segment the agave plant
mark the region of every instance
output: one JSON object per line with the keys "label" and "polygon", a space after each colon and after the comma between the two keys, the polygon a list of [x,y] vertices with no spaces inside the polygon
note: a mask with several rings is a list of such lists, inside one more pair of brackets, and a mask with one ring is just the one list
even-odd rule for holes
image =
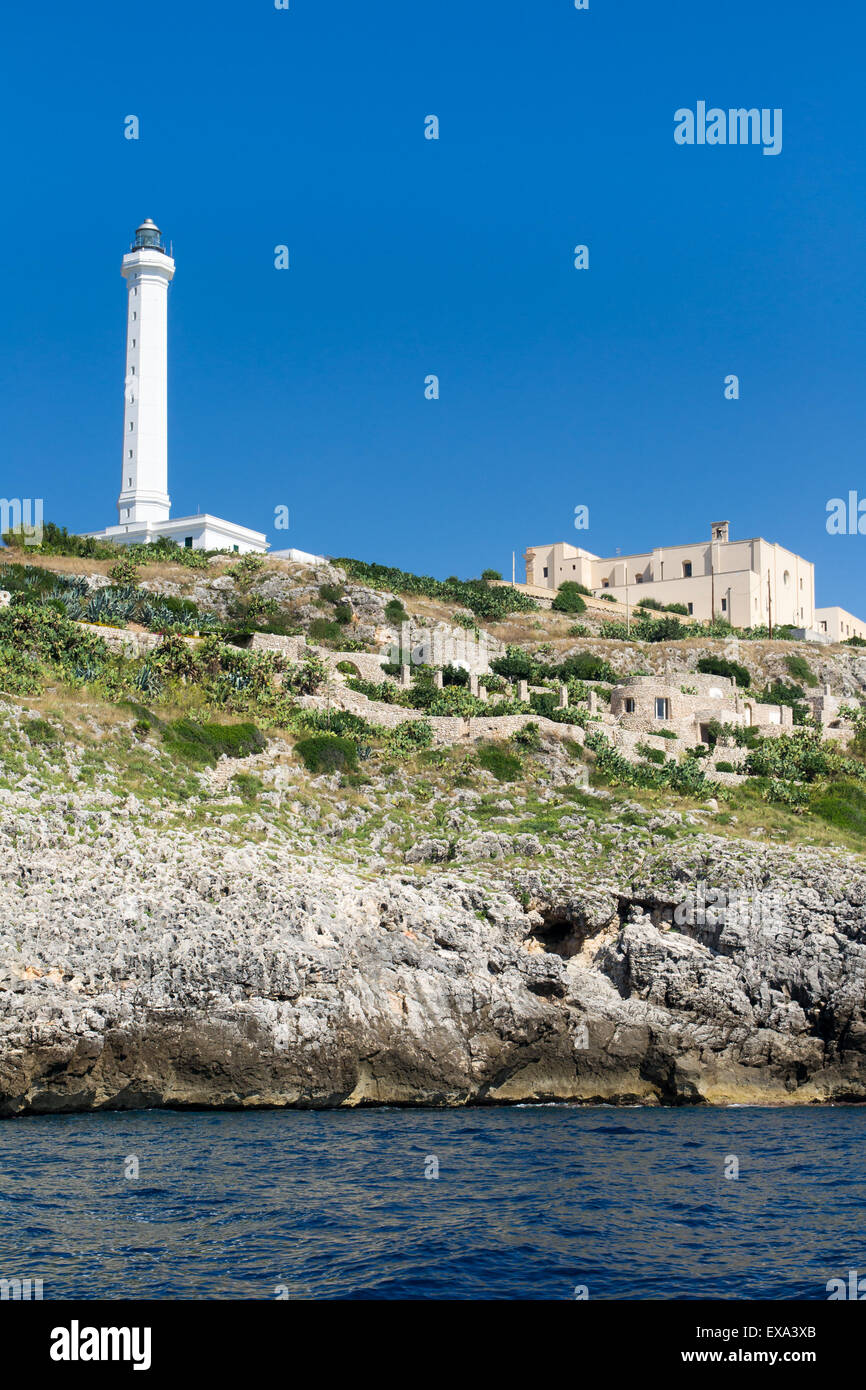
{"label": "agave plant", "polygon": [[132,684],[139,692],[147,696],[156,697],[161,693],[163,686],[159,674],[152,665],[145,664],[135,674]]}
{"label": "agave plant", "polygon": [[121,626],[127,621],[129,614],[129,605],[119,600],[108,591],[101,589],[90,601],[87,611],[87,616],[89,620],[111,626]]}

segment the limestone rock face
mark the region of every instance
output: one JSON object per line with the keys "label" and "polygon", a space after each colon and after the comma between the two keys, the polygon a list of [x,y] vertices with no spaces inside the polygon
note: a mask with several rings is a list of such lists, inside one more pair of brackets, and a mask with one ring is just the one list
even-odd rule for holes
{"label": "limestone rock face", "polygon": [[[866,876],[844,856],[743,845],[702,835],[670,849],[663,876],[644,867],[628,884],[577,873],[564,858],[540,855],[537,837],[485,834],[419,842],[408,866],[371,877],[372,858],[354,865],[330,859],[323,843],[315,854],[277,853],[265,827],[260,841],[233,843],[221,831],[147,828],[130,805],[99,814],[69,793],[43,803],[38,817],[19,814],[18,793],[0,792],[0,1114],[103,1107],[495,1103],[540,1100],[629,1103],[740,1102],[795,1103],[866,1099]],[[675,906],[696,875],[724,888],[737,910],[682,912]]]}

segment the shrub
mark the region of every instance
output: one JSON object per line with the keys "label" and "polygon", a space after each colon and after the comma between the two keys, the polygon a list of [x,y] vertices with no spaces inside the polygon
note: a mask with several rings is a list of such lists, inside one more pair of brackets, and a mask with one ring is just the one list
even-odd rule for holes
{"label": "shrub", "polygon": [[456,625],[468,631],[477,631],[475,618],[472,612],[458,611],[453,612],[453,620]]}
{"label": "shrub", "polygon": [[648,597],[640,600],[638,606],[645,609],[651,609],[659,612],[664,611],[664,607],[660,601],[653,597]]}
{"label": "shrub", "polygon": [[730,678],[741,688],[750,687],[751,679],[750,673],[746,667],[741,664],[717,656],[709,656],[698,659],[697,670],[702,673],[722,676]]}
{"label": "shrub", "polygon": [[328,583],[324,583],[319,588],[319,596],[328,603],[337,604],[344,598],[344,590],[342,586]]}
{"label": "shrub", "polygon": [[[41,543],[37,546],[26,546],[27,551],[51,555],[65,555],[99,559],[109,559],[118,555],[117,547],[111,544],[98,541],[92,537],[83,537],[68,533],[67,529],[49,521],[43,523]],[[11,532],[3,536],[4,542],[15,549],[24,543],[25,538],[22,533]]]}
{"label": "shrub", "polygon": [[386,742],[389,751],[399,754],[407,754],[431,748],[433,740],[433,728],[426,719],[409,719],[403,721],[387,733]]}
{"label": "shrub", "polygon": [[243,801],[254,801],[264,789],[264,784],[261,778],[249,773],[235,773],[232,779],[233,786]]}
{"label": "shrub", "polygon": [[533,721],[529,721],[513,734],[511,740],[517,747],[527,750],[537,750],[541,745],[541,736],[538,724]]}
{"label": "shrub", "polygon": [[409,621],[409,616],[405,609],[401,600],[394,598],[385,605],[384,614],[387,621],[391,626],[398,627]]}
{"label": "shrub", "polygon": [[200,722],[183,716],[166,725],[163,731],[163,739],[170,750],[187,762],[214,766],[221,756],[245,757],[262,750],[266,745],[266,741],[260,730],[251,723],[226,724]]}
{"label": "shrub", "polygon": [[791,706],[793,710],[793,723],[802,725],[809,716],[808,707],[802,703],[805,697],[805,692],[801,686],[776,679],[755,697],[759,703]]}
{"label": "shrub", "polygon": [[618,678],[616,673],[607,661],[600,657],[585,652],[576,654],[568,658],[556,668],[556,677],[566,680],[573,679],[585,681],[611,681],[616,683]]}
{"label": "shrub", "polygon": [[139,567],[135,559],[128,555],[123,555],[108,571],[109,577],[118,585],[135,585],[137,580]]}
{"label": "shrub", "polygon": [[47,746],[55,745],[61,741],[62,737],[61,731],[44,718],[36,717],[27,720],[23,726],[24,731],[32,744]]}
{"label": "shrub", "polygon": [[636,744],[636,752],[649,761],[656,764],[661,765],[666,762],[666,756],[663,749],[654,747],[643,743]]}
{"label": "shrub", "polygon": [[577,583],[572,581],[565,581],[559,587],[552,603],[552,610],[559,612],[580,615],[586,611],[586,606]]}
{"label": "shrub", "polygon": [[324,618],[314,620],[309,624],[308,635],[314,642],[334,643],[338,644],[342,642],[342,629],[339,623]]}
{"label": "shrub", "polygon": [[346,660],[338,661],[336,668],[340,673],[357,677],[361,675],[358,668],[353,662]]}
{"label": "shrub", "polygon": [[244,591],[250,588],[265,566],[265,560],[263,556],[255,552],[246,552],[234,566],[232,570],[232,577],[237,586]]}
{"label": "shrub", "polygon": [[558,701],[556,696],[551,692],[541,692],[531,691],[529,698],[529,702],[533,711],[545,717],[550,717],[558,707]]}
{"label": "shrub", "polygon": [[786,658],[785,664],[790,675],[807,686],[814,687],[818,685],[818,679],[804,656],[797,654],[789,654]]}
{"label": "shrub", "polygon": [[484,582],[497,581],[502,581],[502,574],[498,571],[494,569],[485,569],[482,573],[481,577]]}
{"label": "shrub", "polygon": [[681,615],[685,616],[689,616],[689,610],[686,604],[677,602],[674,602],[664,605],[664,611],[669,613]]}
{"label": "shrub", "polygon": [[354,617],[353,609],[349,603],[345,602],[336,605],[334,612],[334,619],[339,625],[344,626],[351,623]]}
{"label": "shrub", "polygon": [[607,592],[602,592],[599,596],[602,600],[613,603],[617,601],[614,595]]}
{"label": "shrub", "polygon": [[520,777],[522,770],[520,759],[499,744],[487,744],[480,747],[477,754],[479,766],[493,775],[498,781],[505,782],[513,781]]}
{"label": "shrub", "polygon": [[740,769],[731,762],[723,760],[717,760],[715,766],[717,771],[729,773],[735,773]]}
{"label": "shrub", "polygon": [[295,743],[295,749],[308,771],[314,775],[346,770],[354,770],[357,762],[357,750],[355,742],[350,738],[324,733],[304,738]]}

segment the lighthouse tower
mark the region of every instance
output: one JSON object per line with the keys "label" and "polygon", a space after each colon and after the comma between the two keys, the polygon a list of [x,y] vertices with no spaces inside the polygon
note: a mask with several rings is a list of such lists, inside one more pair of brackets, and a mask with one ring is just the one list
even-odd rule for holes
{"label": "lighthouse tower", "polygon": [[175,270],[175,262],[163,247],[160,229],[148,218],[138,228],[129,251],[122,259],[121,272],[127,283],[127,326],[121,490],[117,501],[119,524],[82,534],[118,544],[142,544],[164,539],[184,547],[231,553],[268,551],[267,535],[206,512],[171,518],[167,463],[167,291]]}
{"label": "lighthouse tower", "polygon": [[120,524],[167,521],[170,514],[167,466],[167,304],[168,286],[175,272],[175,261],[164,251],[159,228],[148,218],[138,228],[129,253],[122,258],[121,273],[127,281],[127,332],[121,489],[117,503]]}

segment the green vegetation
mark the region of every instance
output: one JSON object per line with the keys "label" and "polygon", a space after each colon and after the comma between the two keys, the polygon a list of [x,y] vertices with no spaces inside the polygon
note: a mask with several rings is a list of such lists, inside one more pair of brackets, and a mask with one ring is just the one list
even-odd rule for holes
{"label": "green vegetation", "polygon": [[345,570],[350,577],[373,588],[388,589],[398,593],[421,595],[466,608],[482,619],[496,621],[514,612],[537,611],[538,605],[521,591],[506,586],[494,587],[482,579],[464,581],[453,576],[443,581],[427,576],[420,576],[395,568],[348,558],[340,558],[333,562]]}
{"label": "green vegetation", "polygon": [[522,773],[522,766],[519,758],[498,743],[482,744],[477,751],[477,758],[479,766],[490,773],[500,782],[508,782],[518,780]]}
{"label": "green vegetation", "polygon": [[313,620],[310,624],[308,630],[308,637],[315,643],[326,645],[340,649],[343,641],[343,630],[339,623],[335,621],[322,618]]}
{"label": "green vegetation", "polygon": [[301,758],[308,771],[315,775],[355,769],[357,760],[357,750],[355,742],[350,738],[339,737],[333,734],[323,733],[301,739],[295,745],[295,750]]}
{"label": "green vegetation", "polygon": [[586,610],[586,605],[582,596],[583,586],[571,581],[565,581],[559,586],[552,604],[552,610],[569,614],[582,615]]}
{"label": "green vegetation", "polygon": [[691,758],[679,765],[671,759],[660,765],[648,763],[633,764],[615,749],[601,732],[591,729],[586,732],[586,746],[595,756],[595,779],[612,786],[622,785],[655,789],[666,788],[685,795],[706,795],[719,790],[718,784],[710,781],[697,761]]}
{"label": "green vegetation", "polygon": [[798,654],[791,654],[786,657],[786,666],[789,674],[796,680],[809,687],[816,687],[818,683],[818,677],[813,671],[805,657]]}
{"label": "green vegetation", "polygon": [[859,782],[839,781],[830,785],[811,801],[811,808],[813,813],[832,826],[866,839],[866,788]]}
{"label": "green vegetation", "polygon": [[339,603],[344,597],[345,592],[342,586],[329,583],[323,583],[319,588],[319,597],[328,603],[335,604]]}
{"label": "green vegetation", "polygon": [[666,755],[663,749],[657,748],[644,743],[640,743],[636,745],[636,752],[649,761],[658,765],[663,765],[666,761]]}
{"label": "green vegetation", "polygon": [[748,688],[751,683],[751,676],[748,668],[741,664],[717,656],[709,656],[698,659],[697,670],[702,673],[728,677],[742,688]]}
{"label": "green vegetation", "polygon": [[199,722],[189,717],[182,717],[163,726],[162,734],[164,743],[171,753],[187,763],[214,766],[222,755],[240,759],[262,750],[266,742],[260,730],[252,723],[224,724],[209,722]]}
{"label": "green vegetation", "polygon": [[139,566],[136,560],[127,554],[121,556],[109,571],[109,577],[118,585],[135,585],[137,581]]}
{"label": "green vegetation", "polygon": [[606,660],[587,652],[575,654],[558,663],[548,663],[516,646],[508,646],[504,657],[495,658],[490,665],[494,672],[510,680],[525,679],[538,685],[544,681],[567,682],[571,680],[588,681],[609,681],[615,684],[619,678],[614,670]]}
{"label": "green vegetation", "polygon": [[659,619],[637,617],[629,623],[622,621],[607,621],[602,623],[602,635],[609,640],[622,640],[636,642],[650,642],[675,641],[692,635],[690,628],[680,622],[679,618],[672,616]]}

